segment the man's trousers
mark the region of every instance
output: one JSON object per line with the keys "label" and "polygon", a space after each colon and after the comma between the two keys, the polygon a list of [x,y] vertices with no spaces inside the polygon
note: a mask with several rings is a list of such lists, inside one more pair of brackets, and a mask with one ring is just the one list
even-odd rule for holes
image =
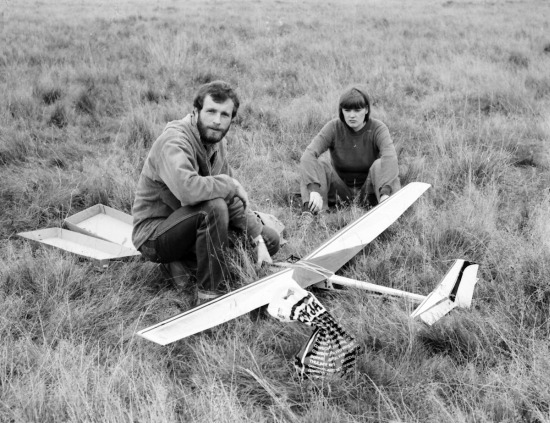
{"label": "man's trousers", "polygon": [[[191,269],[196,267],[196,277],[199,290],[220,293],[227,291],[227,284],[231,279],[227,265],[227,256],[226,251],[229,245],[229,228],[242,232],[246,231],[246,219],[257,218],[250,213],[245,215],[242,203],[239,199],[228,205],[222,198],[217,198],[192,206],[183,206],[175,211],[159,225],[153,234],[140,248],[141,253],[149,260],[160,263],[166,263],[181,261]],[[261,234],[271,255],[275,254],[279,248],[279,236],[277,232],[270,228],[263,226]]]}

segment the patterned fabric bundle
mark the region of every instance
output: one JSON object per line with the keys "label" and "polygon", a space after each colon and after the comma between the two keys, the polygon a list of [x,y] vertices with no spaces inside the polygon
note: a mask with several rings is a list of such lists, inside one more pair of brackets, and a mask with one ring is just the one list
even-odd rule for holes
{"label": "patterned fabric bundle", "polygon": [[280,301],[271,303],[268,307],[268,312],[277,319],[287,322],[299,321],[316,328],[306,344],[295,357],[295,367],[302,377],[321,378],[336,374],[343,375],[353,368],[360,349],[354,338],[346,333],[314,295],[297,286],[288,290],[288,294]]}

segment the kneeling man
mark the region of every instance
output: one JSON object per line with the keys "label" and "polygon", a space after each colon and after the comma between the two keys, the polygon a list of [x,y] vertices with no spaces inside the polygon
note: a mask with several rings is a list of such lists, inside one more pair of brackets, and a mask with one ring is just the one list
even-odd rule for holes
{"label": "kneeling man", "polygon": [[132,210],[134,225],[132,240],[135,246],[145,258],[154,262],[172,264],[171,269],[175,269],[174,263],[182,262],[191,268],[195,268],[198,287],[198,304],[210,300],[225,293],[230,279],[225,251],[228,247],[228,234],[230,229],[245,233],[254,245],[258,264],[271,261],[271,257],[279,248],[279,235],[275,230],[263,225],[258,217],[248,209],[248,196],[240,183],[232,177],[233,173],[228,161],[225,136],[238,110],[239,100],[233,89],[224,81],[215,81],[199,87],[193,102],[193,112],[182,119],[168,123],[163,132],[152,145],[144,164],[140,177]]}

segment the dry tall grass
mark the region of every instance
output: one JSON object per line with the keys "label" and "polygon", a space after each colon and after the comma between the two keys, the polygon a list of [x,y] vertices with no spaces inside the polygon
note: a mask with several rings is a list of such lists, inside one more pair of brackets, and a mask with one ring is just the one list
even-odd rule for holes
{"label": "dry tall grass", "polygon": [[[109,421],[245,421],[550,422],[550,205],[550,22],[550,5],[544,1],[312,1],[147,1],[33,2],[25,0],[0,3],[0,339],[0,422]],[[300,382],[292,370],[292,358],[308,336],[309,329],[268,320],[253,324],[246,316],[167,347],[156,346],[134,336],[136,330],[180,312],[186,303],[180,292],[165,282],[157,266],[140,260],[116,263],[101,273],[88,261],[16,238],[16,232],[60,225],[67,216],[99,202],[129,213],[138,176],[149,147],[166,122],[188,113],[193,92],[201,83],[220,78],[231,81],[241,94],[242,107],[230,136],[232,163],[257,208],[276,214],[286,225],[289,245],[277,256],[304,255],[360,213],[356,208],[337,212],[308,232],[297,225],[297,207],[288,194],[298,190],[298,157],[325,122],[336,115],[337,96],[351,82],[367,83],[374,101],[374,115],[386,122],[398,148],[403,183],[419,180],[434,186],[411,210],[341,271],[345,275],[427,295],[456,257],[480,262],[480,279],[471,311],[457,311],[430,328],[408,318],[413,306],[403,301],[389,301],[360,292],[321,294],[322,301],[365,349],[352,378],[318,385]],[[259,277],[246,256],[236,259],[244,284]]]}

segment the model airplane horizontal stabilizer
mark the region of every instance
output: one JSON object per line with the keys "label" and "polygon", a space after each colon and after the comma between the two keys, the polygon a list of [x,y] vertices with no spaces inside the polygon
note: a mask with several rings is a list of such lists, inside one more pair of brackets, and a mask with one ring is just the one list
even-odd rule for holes
{"label": "model airplane horizontal stabilizer", "polygon": [[456,307],[469,308],[471,304],[474,289],[477,282],[477,272],[480,265],[462,260],[456,260],[445,276],[440,284],[426,298],[415,310],[411,315],[412,318],[418,317],[427,324],[431,325]]}
{"label": "model airplane horizontal stabilizer", "polygon": [[[407,185],[361,217],[338,232],[313,252],[296,263],[296,268],[284,270],[229,293],[212,301],[138,332],[140,336],[157,343],[165,345],[223,323],[270,303],[272,299],[282,295],[288,291],[289,283],[296,282],[303,288],[325,280],[328,274],[333,273],[352,258],[403,214],[431,185],[424,183],[414,182]],[[324,271],[315,270],[316,266]]]}

